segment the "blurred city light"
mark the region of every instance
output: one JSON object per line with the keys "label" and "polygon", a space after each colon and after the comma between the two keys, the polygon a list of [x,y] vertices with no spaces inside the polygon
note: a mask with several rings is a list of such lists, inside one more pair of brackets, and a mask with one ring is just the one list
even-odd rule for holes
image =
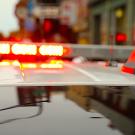
{"label": "blurred city light", "polygon": [[117,9],[115,13],[116,17],[120,18],[123,17],[124,14],[122,9]]}
{"label": "blurred city light", "polygon": [[127,41],[127,37],[126,34],[120,33],[116,35],[116,40],[118,43],[122,42],[126,42]]}

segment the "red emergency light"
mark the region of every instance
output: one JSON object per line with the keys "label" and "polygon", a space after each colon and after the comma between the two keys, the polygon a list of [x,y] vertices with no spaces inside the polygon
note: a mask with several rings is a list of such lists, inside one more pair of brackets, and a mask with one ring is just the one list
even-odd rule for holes
{"label": "red emergency light", "polygon": [[17,44],[13,44],[11,48],[12,53],[16,55],[36,55],[37,53],[37,46],[36,45],[32,45],[28,44],[29,45],[25,44],[21,44],[15,43]]}
{"label": "red emergency light", "polygon": [[62,56],[64,52],[63,46],[58,45],[60,46],[56,45],[51,46],[53,45],[41,45],[39,49],[39,53],[42,55],[55,56]]}
{"label": "red emergency light", "polygon": [[10,44],[8,43],[1,43],[0,46],[0,54],[9,54],[10,52]]}
{"label": "red emergency light", "polygon": [[67,56],[71,53],[71,49],[69,47],[62,44],[50,43],[21,43],[5,42],[0,42],[0,54],[2,57],[2,59],[14,60],[16,59],[22,61],[29,61],[44,60],[49,57],[58,57]]}
{"label": "red emergency light", "polygon": [[129,57],[127,62],[123,65],[122,70],[124,72],[132,74],[135,74],[135,50],[134,50]]}

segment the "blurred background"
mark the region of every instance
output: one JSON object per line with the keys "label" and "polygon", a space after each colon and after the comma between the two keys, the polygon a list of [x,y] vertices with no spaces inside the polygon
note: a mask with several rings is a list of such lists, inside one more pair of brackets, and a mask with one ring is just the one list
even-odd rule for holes
{"label": "blurred background", "polygon": [[87,45],[94,44],[108,45],[112,44],[125,46],[126,45],[135,45],[135,16],[134,12],[135,8],[135,0],[6,0],[6,2],[0,1],[0,41],[37,42],[49,42],[64,43],[87,44]]}

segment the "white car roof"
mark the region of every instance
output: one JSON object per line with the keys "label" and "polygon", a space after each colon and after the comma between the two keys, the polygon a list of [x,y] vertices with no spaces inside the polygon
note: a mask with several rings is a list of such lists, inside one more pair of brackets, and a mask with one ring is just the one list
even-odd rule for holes
{"label": "white car roof", "polygon": [[125,73],[121,71],[121,65],[117,67],[109,67],[105,66],[105,63],[101,62],[87,62],[80,64],[76,64],[72,62],[65,62],[64,64],[64,68],[60,69],[28,69],[20,70],[19,68],[12,66],[0,66],[0,86],[60,86],[79,85],[94,85],[113,86],[135,86],[135,75]]}

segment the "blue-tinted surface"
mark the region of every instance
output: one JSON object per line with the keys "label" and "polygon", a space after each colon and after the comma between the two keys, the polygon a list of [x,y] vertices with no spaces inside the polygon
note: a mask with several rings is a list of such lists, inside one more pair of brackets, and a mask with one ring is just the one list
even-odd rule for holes
{"label": "blue-tinted surface", "polygon": [[[134,115],[135,110],[133,109],[135,100],[134,92],[134,88],[122,87],[124,88],[113,88],[103,87],[101,88],[77,86],[77,87],[64,88],[62,87],[45,87],[47,88],[39,87],[22,87],[17,88],[11,87],[0,87],[0,109],[9,107],[14,105],[14,107],[7,110],[0,110],[0,135],[25,135],[23,134],[30,135],[91,135],[122,135],[120,134],[134,135],[135,131]],[[41,95],[45,102],[34,104],[41,101]]]}

